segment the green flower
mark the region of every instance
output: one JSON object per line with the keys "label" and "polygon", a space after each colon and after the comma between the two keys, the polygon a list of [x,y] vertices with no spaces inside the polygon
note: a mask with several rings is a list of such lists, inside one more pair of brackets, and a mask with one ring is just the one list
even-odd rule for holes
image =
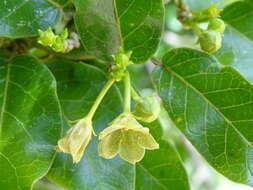
{"label": "green flower", "polygon": [[150,123],[151,122],[157,119],[160,113],[160,104],[155,95],[150,95],[152,96],[148,96],[144,97],[137,101],[135,106],[133,114],[134,114],[135,118],[144,122]]}
{"label": "green flower", "polygon": [[204,31],[199,37],[199,42],[202,50],[203,50],[209,53],[212,53],[216,51],[221,48],[222,42],[222,37],[220,33],[212,30],[206,30],[208,31]]}
{"label": "green flower", "polygon": [[159,144],[155,140],[149,132],[149,129],[142,126],[137,121],[131,113],[123,113],[111,122],[110,126],[105,129],[100,133],[99,138],[101,140],[98,146],[99,155],[107,159],[110,159],[114,157],[118,154],[122,157],[121,158],[133,164],[140,161],[144,157],[145,149],[153,150],[159,148]]}
{"label": "green flower", "polygon": [[50,27],[45,31],[40,30],[38,31],[39,33],[39,38],[38,43],[39,43],[45,46],[52,46],[54,43],[57,37],[52,30],[52,28]]}
{"label": "green flower", "polygon": [[78,163],[81,159],[84,152],[87,146],[91,139],[93,131],[92,125],[90,120],[82,119],[80,121],[67,131],[66,135],[61,139],[58,141],[58,145],[56,149],[58,152],[62,152],[71,154],[73,159],[73,163]]}

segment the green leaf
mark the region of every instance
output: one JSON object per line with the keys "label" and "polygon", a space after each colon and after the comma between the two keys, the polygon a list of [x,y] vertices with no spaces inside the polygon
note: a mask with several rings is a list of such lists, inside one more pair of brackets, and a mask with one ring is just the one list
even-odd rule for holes
{"label": "green leaf", "polygon": [[152,134],[155,138],[159,144],[160,148],[156,150],[146,151],[144,159],[140,162],[136,164],[136,173],[135,190],[188,190],[190,189],[186,172],[182,164],[181,158],[176,151],[168,142],[164,141],[161,137],[161,125],[160,121],[156,121],[150,124],[144,124],[144,126],[148,126],[150,129]]}
{"label": "green leaf", "polygon": [[214,55],[220,60],[222,64],[228,65],[228,64],[232,66],[238,70],[245,77],[250,81],[253,82],[253,74],[252,76],[253,66],[252,62],[253,56],[252,52],[253,50],[253,30],[252,32],[253,26],[253,15],[252,11],[253,7],[253,0],[246,0],[244,1],[237,2],[229,6],[224,9],[221,15],[222,19],[226,22],[227,26],[227,30],[223,38],[223,43],[222,48]]}
{"label": "green leaf", "polygon": [[81,38],[81,40],[86,50],[92,55],[106,61],[111,60],[111,55],[116,54],[119,47],[122,46],[125,51],[133,51],[132,60],[137,63],[141,63],[147,60],[155,51],[159,43],[163,27],[163,19],[164,13],[163,0],[103,0],[105,1],[97,0],[79,0],[76,7],[77,9],[75,19],[76,26]]}
{"label": "green leaf", "polygon": [[0,189],[16,189],[25,190],[30,189],[34,181],[39,179],[47,173],[55,156],[55,146],[59,137],[61,132],[62,122],[59,104],[56,93],[56,84],[54,78],[47,68],[36,59],[29,56],[20,56],[15,58],[11,63],[1,63],[0,66],[0,164]]}
{"label": "green leaf", "polygon": [[[121,160],[119,156],[113,159],[109,160],[104,159],[98,155],[97,150],[98,141],[96,137],[93,137],[92,141],[85,153],[83,158],[79,164],[73,165],[72,160],[70,156],[62,153],[58,154],[55,162],[48,176],[50,180],[70,190],[110,190],[114,189],[121,190],[139,190],[143,189],[148,190],[160,188],[166,190],[170,190],[176,187],[180,187],[180,190],[188,190],[188,184],[186,175],[178,155],[166,142],[159,140],[160,145],[160,149],[156,151],[147,151],[146,156],[143,161],[135,166]],[[49,66],[56,77],[58,84],[58,92],[59,96],[65,116],[69,119],[74,120],[84,116],[88,111],[90,107],[106,80],[104,75],[98,68],[82,63],[76,63],[68,61],[59,60],[50,62]],[[121,110],[121,101],[120,94],[115,86],[106,97],[98,111],[94,120],[94,127],[97,134],[105,128],[109,122],[119,114]],[[157,131],[161,131],[154,122],[152,130],[157,139],[162,135]]]}
{"label": "green leaf", "polygon": [[13,38],[19,38],[24,37],[33,36],[37,35],[39,29],[44,30],[51,26],[55,25],[59,18],[60,14],[59,10],[47,1],[45,0],[0,0],[0,36],[8,37]]}
{"label": "green leaf", "polygon": [[252,146],[253,140],[253,130],[252,126],[253,122],[253,88],[237,71],[230,67],[220,65],[215,58],[207,54],[194,50],[181,48],[173,50],[167,53],[162,60],[163,66],[156,69],[153,75],[154,82],[169,114],[176,125],[186,136],[197,149],[215,169],[233,181],[246,184],[253,185],[252,165],[250,163],[253,161],[252,156],[253,150]]}

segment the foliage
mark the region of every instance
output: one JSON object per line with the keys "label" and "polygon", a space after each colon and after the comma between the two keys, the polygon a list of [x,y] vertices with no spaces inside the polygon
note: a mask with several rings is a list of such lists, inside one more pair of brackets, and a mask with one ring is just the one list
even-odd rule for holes
{"label": "foliage", "polygon": [[[189,160],[189,147],[182,143],[178,137],[186,138],[206,161],[212,167],[231,181],[253,186],[253,95],[252,78],[253,22],[253,0],[229,1],[175,0],[165,2],[161,0],[1,0],[0,6],[0,189],[12,190],[51,189],[56,185],[69,190],[191,190],[184,160]],[[189,47],[176,47],[172,42],[172,35],[180,37],[187,35],[196,41]],[[189,42],[182,40],[184,46]]]}

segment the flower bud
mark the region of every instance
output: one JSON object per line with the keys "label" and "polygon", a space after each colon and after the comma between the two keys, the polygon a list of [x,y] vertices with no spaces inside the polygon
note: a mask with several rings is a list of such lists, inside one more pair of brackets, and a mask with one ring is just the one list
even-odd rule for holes
{"label": "flower bud", "polygon": [[218,32],[221,32],[219,33],[223,34],[225,30],[225,22],[224,24],[223,20],[217,18],[214,18],[210,19],[208,26],[208,29],[211,30]]}
{"label": "flower bud", "polygon": [[57,151],[71,154],[73,159],[73,163],[78,163],[81,159],[84,152],[87,146],[91,139],[93,131],[92,125],[90,120],[82,119],[80,121],[67,131],[66,135],[61,139],[58,142]]}
{"label": "flower bud", "polygon": [[209,53],[212,53],[216,51],[221,48],[222,42],[222,38],[220,33],[212,30],[206,30],[208,31],[204,31],[199,37],[199,42],[202,50],[203,50]]}
{"label": "flower bud", "polygon": [[154,95],[150,95],[152,96],[147,96],[142,98],[138,101],[136,103],[133,114],[134,114],[135,118],[144,122],[150,123],[151,122],[157,119],[160,113],[160,104],[156,96]]}
{"label": "flower bud", "polygon": [[111,75],[116,81],[120,81],[125,74],[125,70],[128,65],[133,64],[133,63],[130,59],[132,52],[130,51],[126,53],[124,52],[122,48],[119,48],[117,55],[113,56],[112,56],[115,62],[114,68],[112,70]]}
{"label": "flower bud", "polygon": [[39,30],[39,40],[38,42],[43,45],[46,46],[52,46],[54,43],[57,37],[52,30],[52,28],[50,27],[45,31]]}
{"label": "flower bud", "polygon": [[62,38],[58,36],[57,37],[53,45],[52,44],[52,49],[56,52],[64,52],[65,50],[65,40]]}
{"label": "flower bud", "polygon": [[144,127],[140,124],[137,121],[131,113],[123,113],[111,122],[110,126],[105,129],[101,132],[99,136],[100,142],[98,148],[99,155],[107,159],[110,159],[114,157],[118,154],[125,160],[130,163],[134,164],[139,161],[143,158],[145,153],[145,149],[153,150],[159,148],[159,144],[155,140],[149,132],[149,129]]}

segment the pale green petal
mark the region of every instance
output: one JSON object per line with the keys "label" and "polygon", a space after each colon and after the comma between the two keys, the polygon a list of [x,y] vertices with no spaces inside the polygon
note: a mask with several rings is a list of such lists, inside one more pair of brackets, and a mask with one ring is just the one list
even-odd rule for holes
{"label": "pale green petal", "polygon": [[74,128],[73,127],[69,129],[64,137],[58,141],[58,145],[57,148],[59,152],[61,152],[70,153],[70,149],[69,144],[71,133],[72,132]]}
{"label": "pale green petal", "polygon": [[111,158],[115,157],[119,150],[119,146],[121,139],[121,130],[119,130],[114,132],[109,135],[108,135],[101,140],[98,146],[98,149],[99,155],[107,159],[111,159]]}
{"label": "pale green petal", "polygon": [[63,152],[71,154],[73,158],[73,162],[76,163],[80,161],[83,154],[88,144],[91,139],[92,135],[92,131],[91,122],[89,121],[84,120],[80,120],[78,123],[68,130],[66,134],[63,138],[58,141],[58,145],[56,150],[60,152],[62,151]]}
{"label": "pale green petal", "polygon": [[137,162],[138,162],[143,159],[145,153],[145,149],[139,146],[138,143],[138,139],[137,139],[134,131],[130,130],[124,130],[124,132],[122,132],[122,139],[120,144],[119,153],[122,159],[123,159],[133,164],[134,164]]}
{"label": "pale green petal", "polygon": [[78,163],[81,159],[86,148],[89,143],[90,139],[91,141],[92,133],[89,134],[89,135],[83,143],[76,154],[71,156],[73,157],[73,163]]}
{"label": "pale green petal", "polygon": [[140,125],[131,113],[124,113],[120,115],[109,124],[109,126],[100,133],[99,138],[100,139],[104,138],[104,137],[113,132],[122,129],[139,129],[143,128],[142,125]]}
{"label": "pale green petal", "polygon": [[152,135],[148,133],[144,133],[138,132],[139,133],[138,136],[138,144],[142,147],[146,149],[153,150],[153,149],[157,149],[159,148],[159,144],[156,142]]}
{"label": "pale green petal", "polygon": [[108,135],[115,132],[116,131],[121,129],[125,127],[124,125],[118,125],[114,124],[116,125],[111,125],[111,126],[106,128],[99,134],[99,138],[100,140],[107,136]]}
{"label": "pale green petal", "polygon": [[83,145],[87,143],[87,140],[89,143],[90,137],[92,132],[89,126],[76,126],[76,128],[72,131],[71,138],[70,142],[69,143],[70,150],[72,155],[76,155],[79,150]]}

